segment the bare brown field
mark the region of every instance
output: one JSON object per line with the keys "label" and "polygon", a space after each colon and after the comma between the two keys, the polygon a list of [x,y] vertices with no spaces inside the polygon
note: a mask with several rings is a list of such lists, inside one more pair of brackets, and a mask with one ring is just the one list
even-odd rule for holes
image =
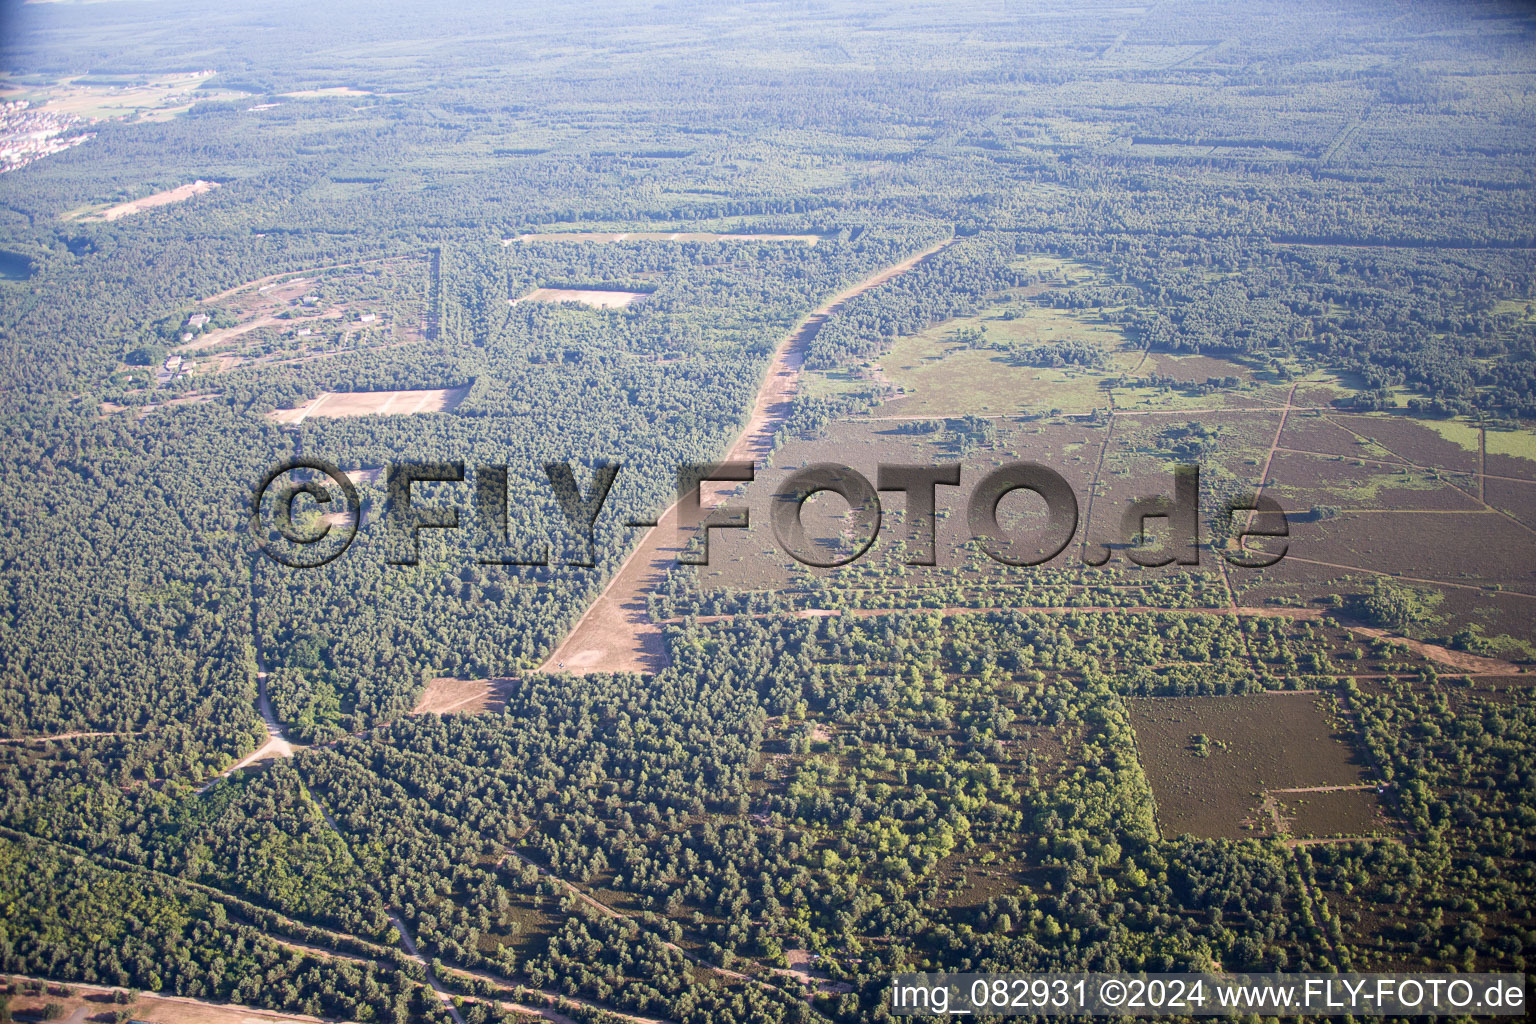
{"label": "bare brown field", "polygon": [[1422,466],[1447,469],[1465,473],[1475,473],[1480,470],[1478,453],[1446,439],[1432,429],[1402,415],[1339,415],[1331,417],[1343,428],[1382,446],[1406,461]]}
{"label": "bare brown field", "polygon": [[1334,519],[1307,525],[1307,531],[1293,538],[1292,553],[1316,562],[1362,568],[1404,577],[1470,586],[1504,585],[1514,592],[1536,595],[1536,534],[1498,513],[1393,515],[1390,529],[1383,529],[1383,516],[1346,512]]}
{"label": "bare brown field", "polygon": [[1442,471],[1424,471],[1346,456],[1308,454],[1281,449],[1271,462],[1269,491],[1289,512],[1305,513],[1315,506],[1328,506],[1346,510],[1384,509],[1396,512],[1431,511],[1486,512],[1485,506],[1476,499],[1477,483],[1475,477]]}
{"label": "bare brown field", "polygon": [[470,388],[463,386],[450,389],[401,390],[369,392],[324,392],[298,408],[276,411],[267,415],[278,422],[297,424],[310,417],[337,418],[373,415],[408,415],[431,412],[450,412],[462,402]]}
{"label": "bare brown field", "polygon": [[1384,630],[1362,626],[1349,626],[1350,630],[1359,635],[1375,639],[1381,639],[1408,649],[1426,659],[1460,672],[1477,675],[1498,675],[1519,673],[1519,667],[1505,660],[1460,651],[1391,634]]}
{"label": "bare brown field", "polygon": [[[1361,594],[1368,590],[1375,579],[1386,578],[1439,594],[1434,621],[1423,624],[1418,632],[1446,639],[1463,627],[1477,626],[1506,649],[1498,650],[1499,655],[1519,660],[1533,657],[1519,646],[1533,641],[1532,616],[1536,599],[1508,590],[1501,591],[1474,580],[1434,580],[1396,574],[1379,568],[1321,562],[1307,556],[1308,531],[1313,524],[1293,524],[1293,537],[1289,553],[1280,563],[1259,572],[1231,573],[1232,585],[1240,603],[1259,604],[1275,599]],[[1411,521],[1412,516],[1393,517]]]}
{"label": "bare brown field", "polygon": [[562,232],[528,233],[502,240],[503,246],[519,243],[540,242],[574,242],[608,244],[626,241],[671,241],[694,242],[748,241],[771,242],[798,242],[812,247],[821,240],[820,236],[812,234],[746,233],[682,232],[632,232],[616,233],[594,232]]}
{"label": "bare brown field", "polygon": [[371,351],[420,342],[427,336],[428,264],[422,256],[403,256],[321,267],[260,278],[201,300],[199,311],[183,328],[183,342],[172,351],[182,359],[181,374],[211,376],[249,367],[275,367],[367,350]]}
{"label": "bare brown field", "polygon": [[[1351,749],[1331,725],[1323,707],[1330,698],[1300,693],[1268,693],[1245,696],[1128,699],[1139,757],[1157,803],[1157,824],[1166,837],[1184,833],[1210,838],[1240,838],[1274,831],[1265,796],[1266,791],[1324,786],[1355,786],[1363,783],[1361,766]],[[1206,737],[1203,747],[1196,739]]]}
{"label": "bare brown field", "polygon": [[1484,480],[1484,500],[1492,507],[1516,520],[1532,530],[1536,530],[1536,481],[1520,481],[1505,477],[1491,477]]}
{"label": "bare brown field", "polygon": [[644,300],[648,294],[628,291],[577,288],[539,288],[519,298],[507,301],[513,305],[523,302],[536,302],[555,303],[574,302],[598,308],[623,308]]}
{"label": "bare brown field", "polygon": [[370,91],[347,86],[338,86],[294,91],[278,94],[285,97],[294,98],[355,97],[375,95]]}
{"label": "bare brown field", "polygon": [[[664,579],[678,552],[678,511],[675,504],[667,509],[628,555],[605,588],[539,670],[544,672],[655,671],[666,665],[660,627],[650,622],[645,597]],[[950,244],[952,240],[935,245],[839,292],[810,313],[785,335],[774,353],[743,428],[725,456],[727,460],[757,460],[771,448],[773,434],[787,416],[804,360],[805,346],[823,324],[844,302],[905,272]]]}
{"label": "bare brown field", "polygon": [[477,714],[498,709],[504,705],[507,693],[514,681],[507,679],[459,679],[448,677],[438,677],[429,681],[423,695],[410,713],[414,715],[455,713],[464,714]]}
{"label": "bare brown field", "polygon": [[1280,441],[1282,447],[1298,450],[1321,452],[1348,457],[1362,457],[1381,458],[1386,452],[1362,438],[1352,433],[1322,414],[1300,414],[1289,417]]}
{"label": "bare brown field", "polygon": [[1517,456],[1506,455],[1490,451],[1487,456],[1486,472],[1491,475],[1504,477],[1514,480],[1536,482],[1536,462]]}
{"label": "bare brown field", "polygon": [[1285,831],[1296,838],[1352,837],[1395,834],[1396,830],[1382,809],[1379,795],[1373,786],[1362,789],[1342,789],[1300,793],[1276,793],[1276,812],[1284,823]]}
{"label": "bare brown field", "polygon": [[1203,355],[1179,355],[1168,353],[1150,353],[1142,369],[1183,382],[1202,383],[1211,378],[1223,378],[1234,376],[1242,380],[1252,380],[1252,371],[1243,366],[1224,359]]}
{"label": "bare brown field", "polygon": [[167,190],[139,199],[111,206],[97,213],[86,215],[78,219],[85,221],[113,221],[157,207],[179,202],[220,187],[218,183],[199,179],[191,183]]}

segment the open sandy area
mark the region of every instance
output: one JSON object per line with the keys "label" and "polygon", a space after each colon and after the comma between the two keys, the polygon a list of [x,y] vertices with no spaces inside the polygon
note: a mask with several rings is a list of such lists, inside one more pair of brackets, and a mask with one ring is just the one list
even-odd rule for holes
{"label": "open sandy area", "polygon": [[453,411],[468,393],[468,386],[448,389],[401,390],[368,392],[324,392],[295,409],[278,410],[268,415],[278,422],[296,424],[310,417],[335,418],[374,415],[408,415],[420,413]]}

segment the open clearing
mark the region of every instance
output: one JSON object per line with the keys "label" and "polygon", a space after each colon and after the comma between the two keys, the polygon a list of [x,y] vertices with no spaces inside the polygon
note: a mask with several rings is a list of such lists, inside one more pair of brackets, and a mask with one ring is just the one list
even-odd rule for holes
{"label": "open clearing", "polygon": [[[1026,304],[999,306],[981,314],[952,320],[898,340],[877,366],[886,378],[899,389],[900,395],[882,410],[887,415],[934,416],[1009,414],[1055,409],[1084,414],[1109,403],[1101,382],[1107,373],[1128,374],[1140,360],[1140,353],[1116,327],[1093,320],[1079,313]],[[1104,360],[1105,370],[1072,365],[1050,366],[1028,365],[1012,357],[1013,348],[1036,350],[1067,345],[1082,346]],[[972,332],[984,332],[983,342],[977,343]]]}
{"label": "open clearing", "polygon": [[1138,755],[1156,799],[1158,825],[1166,838],[1185,833],[1207,838],[1239,838],[1275,831],[1266,793],[1278,790],[1300,790],[1315,787],[1357,787],[1365,784],[1360,764],[1330,721],[1325,706],[1331,699],[1314,694],[1277,692],[1244,696],[1131,698],[1127,702],[1135,731]]}
{"label": "open clearing", "polygon": [[183,201],[197,195],[209,192],[219,187],[219,183],[200,179],[191,183],[153,194],[149,196],[111,206],[97,212],[80,215],[66,215],[65,219],[78,219],[84,221],[114,221],[153,208]]}
{"label": "open clearing", "polygon": [[320,1024],[320,1018],[299,1014],[281,1013],[236,1003],[220,1003],[184,997],[139,993],[127,1004],[115,1003],[113,994],[130,990],[70,981],[66,984],[73,994],[66,996],[58,994],[63,985],[54,981],[46,984],[55,991],[37,995],[20,994],[18,983],[12,979],[8,987],[11,993],[10,1012],[17,1020],[42,1020],[45,1004],[56,1003],[64,1007],[65,1015],[60,1019],[63,1024],[83,1024],[87,1021],[110,1021],[115,1011],[127,1010],[136,1021],[152,1021],[156,1024],[276,1024],[282,1022],[302,1021],[306,1024]]}
{"label": "open clearing", "polygon": [[339,86],[302,90],[281,93],[280,95],[291,98],[355,97],[374,95],[371,91],[359,89],[348,86]]}
{"label": "open clearing", "polygon": [[180,329],[181,342],[172,352],[180,358],[180,375],[217,375],[252,366],[273,366],[416,343],[428,338],[430,276],[428,259],[418,254],[336,265],[260,278],[204,299]]}
{"label": "open clearing", "polygon": [[[894,461],[910,438],[844,430],[861,425],[934,438],[939,450],[921,459],[986,464],[998,453],[1040,461],[1063,473],[1085,501],[1077,540],[1097,551],[1098,531],[1115,531],[1128,498],[1165,492],[1175,463],[1199,463],[1203,495],[1220,486],[1248,486],[1280,501],[1290,520],[1287,558],[1269,570],[1222,570],[1218,581],[1236,603],[1295,602],[1360,594],[1384,575],[1435,588],[1444,598],[1435,616],[1413,629],[1414,638],[1443,644],[1469,624],[1485,632],[1493,655],[1529,658],[1526,623],[1536,591],[1529,555],[1536,547],[1536,479],[1536,431],[1484,429],[1474,422],[1391,412],[1358,413],[1346,408],[1358,388],[1346,377],[1322,369],[1301,375],[1210,357],[1147,352],[1106,313],[1048,304],[1051,290],[1095,279],[1093,268],[1031,257],[1017,265],[1035,272],[1035,282],[1007,293],[976,314],[951,319],[895,340],[890,349],[863,366],[806,373],[803,392],[830,400],[867,393],[872,381],[890,386],[879,407],[821,429],[818,437],[793,439],[775,453],[775,464],[791,467],[827,459],[859,468],[866,452]],[[698,574],[700,586],[755,590],[805,589],[806,579],[771,542],[730,531],[720,536],[724,555]],[[944,578],[919,586],[919,570],[877,571],[881,540],[839,580],[813,569],[822,587],[906,592],[905,599],[925,608],[964,601],[925,595]],[[1079,443],[1042,451],[1019,431],[1034,425],[1053,432],[1077,426],[1085,435]],[[966,525],[953,516],[939,528],[959,532]],[[1007,604],[984,593],[970,596],[978,603]]]}
{"label": "open clearing", "polygon": [[819,235],[811,234],[674,232],[642,232],[629,233],[571,232],[528,233],[502,240],[503,247],[517,243],[544,242],[578,242],[608,244],[629,241],[725,242],[732,241],[779,242],[798,242],[812,247],[822,239]]}
{"label": "open clearing", "polygon": [[468,385],[459,388],[365,392],[324,392],[298,408],[278,411],[268,414],[276,422],[298,424],[311,417],[337,418],[373,415],[407,415],[430,412],[448,412],[456,408],[468,393]]}
{"label": "open clearing", "polygon": [[455,713],[476,714],[491,710],[505,702],[506,692],[513,682],[505,679],[461,679],[449,677],[438,677],[429,681],[422,696],[410,713],[414,715]]}
{"label": "open clearing", "polygon": [[1395,832],[1383,811],[1376,787],[1365,787],[1275,794],[1275,812],[1283,824],[1284,830],[1295,838],[1319,838],[1376,834],[1389,834]]}
{"label": "open clearing", "polygon": [[137,115],[141,120],[162,121],[185,111],[196,101],[232,99],[247,94],[235,91],[198,89],[216,72],[207,70],[187,73],[105,76],[77,75],[38,85],[0,79],[0,102],[23,100],[44,111],[94,120],[123,118]]}
{"label": "open clearing", "polygon": [[527,301],[551,303],[575,302],[598,308],[623,308],[645,299],[647,293],[579,288],[539,288],[518,299],[508,301],[512,305]]}

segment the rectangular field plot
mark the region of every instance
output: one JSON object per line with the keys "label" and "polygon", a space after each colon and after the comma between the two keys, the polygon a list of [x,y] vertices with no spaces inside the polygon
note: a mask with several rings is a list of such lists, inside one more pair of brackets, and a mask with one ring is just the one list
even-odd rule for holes
{"label": "rectangular field plot", "polygon": [[579,288],[539,288],[520,298],[508,302],[514,305],[521,302],[533,302],[556,303],[574,302],[598,308],[622,308],[646,299],[646,293],[626,291]]}
{"label": "rectangular field plot", "polygon": [[139,213],[147,209],[179,202],[220,187],[218,182],[200,180],[134,200],[113,205],[93,214],[86,214],[78,219],[86,221],[114,221],[123,217]]}
{"label": "rectangular field plot", "polygon": [[1315,506],[1327,506],[1345,510],[1384,509],[1397,512],[1422,511],[1486,511],[1476,498],[1477,484],[1475,477],[1438,470],[1423,470],[1367,459],[1339,456],[1321,456],[1281,451],[1270,462],[1267,491],[1291,513],[1305,513]]}
{"label": "rectangular field plot", "polygon": [[165,367],[168,376],[225,374],[239,369],[287,366],[314,360],[422,342],[433,332],[429,296],[431,285],[430,263],[424,256],[400,256],[265,277],[206,298],[172,332],[178,340]]}
{"label": "rectangular field plot", "polygon": [[269,415],[278,422],[298,424],[311,417],[336,418],[372,415],[407,415],[419,413],[452,411],[468,395],[468,386],[459,388],[362,392],[324,392],[295,409],[279,410]]}
{"label": "rectangular field plot", "polygon": [[1299,839],[1388,835],[1395,832],[1384,813],[1375,787],[1275,794],[1275,810],[1288,834]]}
{"label": "rectangular field plot", "polygon": [[1136,735],[1138,754],[1156,800],[1158,825],[1165,838],[1185,833],[1208,838],[1239,838],[1275,832],[1275,823],[1267,808],[1267,791],[1364,784],[1360,764],[1319,703],[1329,698],[1303,693],[1268,693],[1255,695],[1184,698],[1132,698],[1127,701]]}
{"label": "rectangular field plot", "polygon": [[1536,594],[1536,538],[1530,530],[1495,512],[1438,514],[1429,512],[1388,515],[1345,512],[1325,522],[1296,524],[1290,554],[1314,562],[1392,574],[1422,581],[1442,581],[1467,587],[1498,583],[1522,593]]}
{"label": "rectangular field plot", "polygon": [[513,238],[502,239],[503,246],[519,243],[542,242],[577,242],[607,244],[630,241],[728,242],[733,241],[780,242],[796,242],[811,246],[820,241],[820,236],[812,234],[738,233],[685,232],[642,232],[622,233],[600,232],[568,232],[526,233]]}

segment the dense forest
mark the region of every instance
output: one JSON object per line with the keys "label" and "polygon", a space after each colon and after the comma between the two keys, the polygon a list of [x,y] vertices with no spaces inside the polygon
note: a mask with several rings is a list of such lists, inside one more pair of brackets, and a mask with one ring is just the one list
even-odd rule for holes
{"label": "dense forest", "polygon": [[[873,563],[833,582],[803,572],[763,586],[710,589],[679,572],[646,597],[670,664],[657,673],[537,673],[675,492],[677,466],[720,458],[743,427],[779,342],[831,297],[945,241],[929,259],[839,304],[805,339],[804,365],[828,384],[796,393],[773,433],[779,452],[908,397],[872,365],[897,343],[1007,302],[1015,315],[1066,313],[1126,341],[1128,366],[1082,339],[1006,343],[951,330],[938,348],[996,352],[1013,371],[1087,371],[1133,379],[1196,410],[1250,373],[1287,388],[1309,373],[1338,378],[1337,411],[1491,427],[1526,440],[1536,412],[1536,252],[1530,12],[1508,5],[1162,5],[1158,9],[831,3],[775,12],[678,4],[437,8],[331,0],[248,11],[158,0],[145,5],[31,4],[3,17],[7,96],[117,98],[161,77],[213,70],[181,104],[75,126],[92,138],[0,176],[1,264],[0,341],[0,972],[365,1022],[491,1024],[542,1010],[599,1022],[617,1011],[682,1022],[877,1020],[896,970],[1524,970],[1532,944],[1533,717],[1527,674],[1462,673],[1346,627],[1407,631],[1427,610],[1399,583],[1362,584],[1241,615],[1228,578],[1047,567],[1009,594],[957,570],[918,592]],[[1176,829],[1133,719],[1139,700],[1314,700],[1374,817],[1303,841],[1244,805],[1225,834]],[[252,486],[290,456],[322,457],[356,476],[366,521],[350,551],[322,568],[298,571],[262,556],[249,531]],[[423,486],[418,500],[461,509],[461,530],[423,531],[417,564],[391,564],[384,468],[402,460],[507,467],[506,534],[488,549],[472,482]],[[901,413],[891,434],[1002,458],[1001,415]],[[1146,434],[1157,466],[1193,459],[1230,491],[1221,424]],[[565,520],[545,466],[568,461],[580,487],[620,466],[590,542]],[[491,680],[481,713],[412,714],[431,682]],[[1098,429],[1108,416],[1097,400],[1074,416],[1046,401],[1013,421]],[[220,187],[118,218],[91,213],[197,181]],[[1192,772],[1225,749],[1203,731],[1171,755]],[[1158,358],[1199,356],[1222,368],[1176,381]],[[276,730],[299,750],[233,771]],[[361,415],[335,408],[402,391]]]}

